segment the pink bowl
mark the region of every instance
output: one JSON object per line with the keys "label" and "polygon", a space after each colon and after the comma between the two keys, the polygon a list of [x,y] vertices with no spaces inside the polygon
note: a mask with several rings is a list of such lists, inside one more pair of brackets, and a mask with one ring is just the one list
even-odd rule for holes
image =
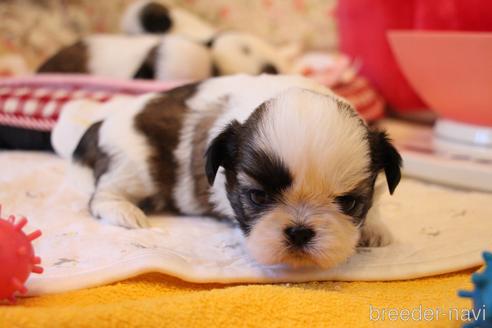
{"label": "pink bowl", "polygon": [[492,127],[492,33],[480,32],[445,32],[411,31],[390,31],[388,35],[390,44],[401,70],[419,96],[425,101],[428,106],[442,117],[451,120],[472,124]]}

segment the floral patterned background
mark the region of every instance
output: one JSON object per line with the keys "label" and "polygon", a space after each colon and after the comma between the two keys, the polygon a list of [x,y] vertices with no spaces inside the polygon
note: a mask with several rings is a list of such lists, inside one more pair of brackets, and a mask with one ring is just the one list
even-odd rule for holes
{"label": "floral patterned background", "polygon": [[[72,42],[82,35],[97,32],[118,32],[120,16],[124,9],[133,0],[107,0],[103,1],[85,0],[1,0],[0,5],[0,76],[16,75],[31,72],[42,61],[62,46]],[[235,1],[225,0],[170,0],[165,2],[180,6],[196,14],[220,28],[234,28],[254,33],[277,44],[296,42],[305,49],[333,49],[336,44],[336,34],[333,13],[335,0],[239,0]]]}
{"label": "floral patterned background", "polygon": [[203,0],[182,0],[173,2],[178,5],[186,8],[222,28],[232,28],[249,31],[274,42],[279,43],[295,41],[306,47],[320,49],[333,47],[335,39],[333,16],[335,1],[331,0],[242,0],[238,1],[222,0],[207,1]]}

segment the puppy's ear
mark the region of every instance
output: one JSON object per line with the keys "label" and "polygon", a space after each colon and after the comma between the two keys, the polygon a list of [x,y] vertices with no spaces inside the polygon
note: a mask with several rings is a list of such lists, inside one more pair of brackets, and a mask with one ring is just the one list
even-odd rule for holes
{"label": "puppy's ear", "polygon": [[226,169],[232,169],[234,165],[234,158],[236,157],[239,131],[241,125],[237,121],[233,121],[211,142],[205,154],[205,171],[209,184],[213,185],[217,172],[220,166],[224,167]]}
{"label": "puppy's ear", "polygon": [[400,171],[402,164],[402,159],[396,148],[391,143],[391,141],[385,131],[373,130],[369,132],[369,140],[371,152],[372,169],[377,172],[384,170],[390,194],[392,194],[400,181],[401,177],[401,173]]}

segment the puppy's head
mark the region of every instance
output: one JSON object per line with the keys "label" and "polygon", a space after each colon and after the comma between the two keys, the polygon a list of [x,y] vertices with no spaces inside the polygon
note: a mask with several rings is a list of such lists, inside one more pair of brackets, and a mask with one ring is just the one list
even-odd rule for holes
{"label": "puppy's head", "polygon": [[212,184],[218,169],[222,165],[225,173],[227,194],[239,224],[245,235],[249,251],[258,262],[266,264],[313,265],[324,267],[333,267],[353,254],[360,235],[359,230],[372,203],[375,179],[380,171],[384,171],[391,194],[399,182],[401,158],[384,133],[369,129],[349,104],[334,96],[323,95],[300,89],[290,89],[277,97],[262,104],[243,125],[233,121],[212,141],[207,152],[206,174]]}
{"label": "puppy's head", "polygon": [[242,73],[255,75],[263,73],[273,74],[286,73],[286,64],[282,57],[282,55],[266,42],[252,35],[238,32],[224,32],[215,36],[208,44],[211,48],[212,55],[217,71],[217,75],[228,75]]}

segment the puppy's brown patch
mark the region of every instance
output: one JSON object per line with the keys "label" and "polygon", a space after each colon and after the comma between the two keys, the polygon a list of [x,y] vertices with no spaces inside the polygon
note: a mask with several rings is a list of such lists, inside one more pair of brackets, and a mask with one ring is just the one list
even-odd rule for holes
{"label": "puppy's brown patch", "polygon": [[58,73],[88,73],[88,47],[82,40],[60,50],[46,61],[38,68],[38,72],[41,73],[55,72]]}
{"label": "puppy's brown patch", "polygon": [[164,209],[172,211],[176,210],[175,202],[172,196],[172,191],[176,181],[177,169],[177,163],[173,153],[179,142],[179,136],[185,115],[188,110],[186,102],[197,90],[198,84],[188,84],[163,93],[149,102],[145,107],[135,118],[135,128],[142,133],[153,148],[153,154],[148,160],[151,174],[156,185],[158,192],[154,197],[163,201],[166,205]]}

